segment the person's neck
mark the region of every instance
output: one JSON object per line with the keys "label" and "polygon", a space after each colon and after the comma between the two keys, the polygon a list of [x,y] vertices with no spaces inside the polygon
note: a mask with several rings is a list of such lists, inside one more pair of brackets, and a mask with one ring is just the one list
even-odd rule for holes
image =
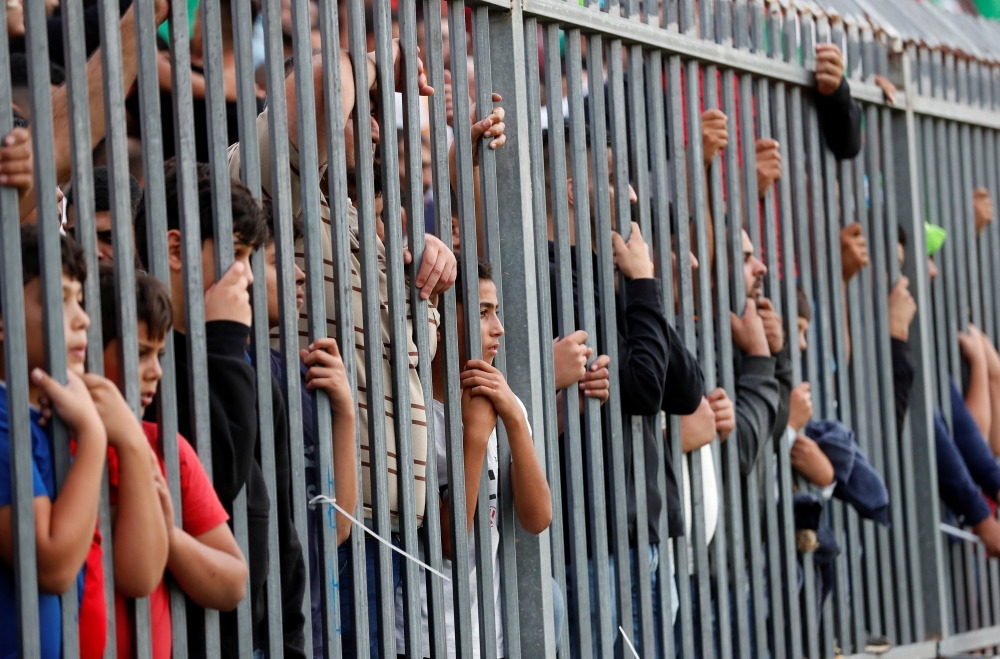
{"label": "person's neck", "polygon": [[[42,389],[31,382],[30,378],[30,374],[33,369],[29,364],[28,370],[29,374],[28,391],[30,404],[37,406],[39,403],[39,398],[42,393]],[[5,354],[2,343],[0,343],[0,381],[6,384],[7,380],[6,373]]]}
{"label": "person's neck", "polygon": [[433,399],[439,402],[443,403],[445,398],[444,383],[442,364],[442,355],[443,351],[439,349],[432,361],[432,377]]}

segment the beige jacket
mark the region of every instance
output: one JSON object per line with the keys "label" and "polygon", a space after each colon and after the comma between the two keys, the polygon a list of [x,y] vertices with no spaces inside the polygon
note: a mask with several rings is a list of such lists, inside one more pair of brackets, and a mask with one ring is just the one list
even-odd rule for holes
{"label": "beige jacket", "polygon": [[[348,209],[356,357],[358,404],[357,422],[360,428],[360,439],[364,516],[372,517],[370,464],[369,451],[375,447],[385,451],[388,465],[389,507],[393,524],[398,523],[399,493],[396,464],[396,436],[393,416],[395,392],[391,391],[390,343],[385,248],[381,241],[377,241],[379,268],[379,296],[381,304],[382,381],[385,388],[385,437],[372,439],[368,432],[367,377],[365,361],[366,339],[363,326],[363,309],[359,263],[360,253],[357,210],[348,203]],[[409,301],[406,305],[407,331],[407,350],[409,357],[409,395],[412,422],[410,432],[400,440],[411,442],[415,479],[414,487],[418,525],[422,523],[426,497],[425,472],[427,457],[427,426],[424,396],[417,371],[418,353],[412,337],[413,331]],[[328,228],[322,234],[328,336],[336,336],[335,301],[335,287],[333,283],[333,251],[331,234]],[[269,199],[272,186],[269,146],[268,114],[266,110],[258,116],[258,130],[262,192]],[[297,215],[301,213],[301,199],[299,169],[299,155],[296,148],[289,142],[290,177],[293,212]],[[432,305],[428,310],[431,360],[436,352],[439,313]],[[240,155],[238,144],[230,147],[228,155],[231,177],[240,179]],[[304,307],[300,315],[300,345],[308,346],[308,312]],[[331,212],[326,198],[321,190],[321,218],[326,228],[331,226]],[[296,262],[305,271],[304,255],[300,245],[296,245]],[[272,335],[272,345],[277,348],[276,337]],[[321,179],[325,170],[325,164],[320,171]],[[350,357],[341,347],[344,358]]]}

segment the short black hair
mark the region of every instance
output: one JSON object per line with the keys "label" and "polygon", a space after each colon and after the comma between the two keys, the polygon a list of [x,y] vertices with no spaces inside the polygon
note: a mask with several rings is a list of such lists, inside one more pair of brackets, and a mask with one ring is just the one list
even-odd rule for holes
{"label": "short black hair", "polygon": [[[478,267],[478,280],[493,282],[494,271],[492,264],[484,259],[479,258],[477,263]],[[459,263],[458,272],[458,276],[454,286],[456,293],[456,301],[460,304],[464,304],[464,289],[462,277],[462,267]],[[461,258],[460,254],[456,254],[456,257]]]}
{"label": "short black hair", "polygon": [[[165,286],[153,276],[139,272],[135,281],[137,322],[146,324],[149,338],[158,340],[163,338],[171,328],[173,319],[171,302]],[[118,337],[117,313],[120,305],[115,291],[114,268],[112,264],[102,264],[99,268],[103,348],[105,348]]]}
{"label": "short black hair", "polygon": [[[273,205],[271,199],[266,199],[261,202],[262,211],[267,219],[266,226],[267,234],[265,239],[262,244],[267,246],[274,242],[276,233],[275,218],[273,210]],[[293,238],[296,243],[303,239],[303,224],[301,214],[297,216],[293,214],[291,221],[292,227]]]}
{"label": "short black hair", "polygon": [[[268,235],[268,221],[259,203],[247,187],[237,180],[230,180],[233,236],[253,248],[263,245]],[[200,237],[202,243],[214,236],[213,202],[211,172],[207,163],[196,163],[197,192],[200,222]],[[164,163],[166,202],[166,218],[167,230],[180,230],[180,206],[176,159],[171,158]],[[135,215],[135,235],[136,249],[144,269],[148,269],[149,259],[145,204],[140,204]],[[166,240],[163,236],[156,240]]]}
{"label": "short black hair", "polygon": [[[93,167],[93,178],[95,205],[95,212],[111,211],[111,193],[108,166]],[[143,199],[143,191],[137,179],[130,174],[129,191],[130,195],[131,209],[133,216]],[[75,186],[71,185],[68,189],[64,191],[67,205],[75,204]]]}
{"label": "short black hair", "polygon": [[[21,237],[22,282],[25,286],[41,274],[39,251],[40,240],[37,224],[32,223],[21,226]],[[82,283],[86,281],[87,269],[83,250],[77,242],[67,235],[60,235],[60,243],[62,266],[62,273],[72,280]]]}
{"label": "short black hair", "polygon": [[905,231],[901,225],[897,224],[898,234],[897,239],[899,244],[905,249],[907,245],[907,235]]}
{"label": "short black hair", "polygon": [[808,322],[812,322],[812,307],[809,299],[801,285],[796,287],[797,295],[798,316],[804,319]]}

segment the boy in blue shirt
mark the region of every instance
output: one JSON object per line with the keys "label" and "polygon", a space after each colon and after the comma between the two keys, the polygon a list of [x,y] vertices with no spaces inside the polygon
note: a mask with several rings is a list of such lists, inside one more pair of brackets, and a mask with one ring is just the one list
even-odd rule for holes
{"label": "boy in blue shirt", "polygon": [[[63,316],[68,372],[68,385],[61,385],[45,373],[45,342],[37,227],[28,224],[21,229],[22,264],[31,410],[31,443],[33,460],[35,543],[38,576],[39,630],[42,659],[59,659],[61,650],[61,613],[59,595],[66,593],[80,572],[90,548],[96,522],[99,494],[107,447],[106,430],[83,379],[89,319],[81,304],[86,268],[81,248],[67,236],[61,238]],[[13,545],[13,489],[11,479],[10,444],[4,355],[0,349],[0,420],[0,658],[7,659],[18,655],[18,642]],[[60,416],[77,443],[77,451],[61,490],[56,494],[53,458],[44,424],[53,411]]]}

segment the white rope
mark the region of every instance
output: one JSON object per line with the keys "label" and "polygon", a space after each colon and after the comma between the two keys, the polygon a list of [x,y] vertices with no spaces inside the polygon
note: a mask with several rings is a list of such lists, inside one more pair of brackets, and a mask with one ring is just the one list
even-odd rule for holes
{"label": "white rope", "polygon": [[337,503],[335,499],[322,495],[313,498],[308,502],[310,506],[314,506],[318,504],[328,504],[332,506],[356,526],[390,549],[396,552],[446,581],[451,582],[450,578],[444,574],[403,550],[397,547],[368,528]]}
{"label": "white rope", "polygon": [[622,626],[619,626],[620,634],[621,632],[622,637],[627,644],[633,655],[636,659],[640,659],[639,655],[631,642]]}

